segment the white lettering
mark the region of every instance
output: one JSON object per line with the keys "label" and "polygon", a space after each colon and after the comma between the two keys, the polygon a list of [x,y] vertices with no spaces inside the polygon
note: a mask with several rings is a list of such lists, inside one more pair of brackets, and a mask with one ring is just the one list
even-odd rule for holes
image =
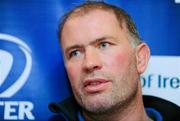
{"label": "white lettering", "polygon": [[5,105],[4,112],[4,119],[7,120],[17,120],[18,119],[17,115],[14,114],[17,112],[15,107],[19,105],[18,104],[17,101],[7,101],[9,102],[5,102],[4,105]]}
{"label": "white lettering", "polygon": [[24,120],[25,118],[25,114],[27,118],[31,120],[34,120],[35,118],[32,114],[32,112],[31,112],[33,109],[33,104],[31,102],[27,102],[23,101],[19,103],[19,120]]}
{"label": "white lettering", "polygon": [[26,119],[31,120],[35,120],[35,118],[32,112],[32,111],[34,107],[33,103],[28,101],[0,101],[0,106],[3,107],[4,107],[4,119],[7,120],[24,120]]}

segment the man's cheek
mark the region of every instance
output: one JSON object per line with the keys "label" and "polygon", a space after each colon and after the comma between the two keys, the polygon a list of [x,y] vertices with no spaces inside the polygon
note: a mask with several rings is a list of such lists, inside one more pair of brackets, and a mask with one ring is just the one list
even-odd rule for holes
{"label": "man's cheek", "polygon": [[115,55],[110,56],[112,57],[108,59],[110,60],[106,61],[109,63],[110,67],[119,69],[125,67],[126,66],[128,61],[127,56],[127,55],[123,53],[119,53]]}
{"label": "man's cheek", "polygon": [[80,76],[80,72],[82,71],[80,71],[78,66],[68,65],[66,67],[67,73],[71,83],[76,83],[73,81],[75,81],[79,80]]}

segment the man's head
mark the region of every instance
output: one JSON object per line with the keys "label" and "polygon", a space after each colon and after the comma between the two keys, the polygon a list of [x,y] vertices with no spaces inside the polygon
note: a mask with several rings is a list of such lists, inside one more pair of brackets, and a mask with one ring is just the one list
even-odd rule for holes
{"label": "man's head", "polygon": [[148,61],[149,55],[149,49],[145,43],[141,43],[140,39],[134,24],[129,16],[122,10],[110,5],[106,5],[105,3],[93,2],[82,5],[71,12],[65,19],[62,25],[60,32],[61,44],[64,56],[65,65],[71,85],[74,95],[78,103],[81,105],[85,112],[97,114],[109,113],[122,107],[130,105],[132,102],[141,96],[140,82],[139,78],[140,74],[144,72]]}
{"label": "man's head", "polygon": [[79,6],[78,6],[66,14],[64,16],[61,23],[60,22],[59,31],[59,38],[61,38],[61,36],[64,25],[66,22],[67,21],[72,18],[75,17],[79,16],[79,17],[84,15],[92,11],[97,10],[101,10],[105,11],[112,12],[112,14],[114,14],[119,23],[119,26],[122,27],[122,23],[125,22],[125,24],[128,30],[130,36],[129,40],[133,46],[136,46],[142,42],[142,41],[137,30],[135,25],[132,19],[131,18],[123,9],[119,8],[116,6],[104,3],[105,2],[93,2],[89,1],[85,3]]}

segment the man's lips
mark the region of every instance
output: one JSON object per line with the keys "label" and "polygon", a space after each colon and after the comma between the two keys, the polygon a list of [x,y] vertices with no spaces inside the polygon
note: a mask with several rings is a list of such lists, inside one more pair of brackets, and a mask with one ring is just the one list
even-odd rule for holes
{"label": "man's lips", "polygon": [[95,93],[105,90],[110,83],[112,81],[108,80],[99,78],[95,79],[91,79],[85,80],[83,84],[84,84],[84,88],[87,93]]}

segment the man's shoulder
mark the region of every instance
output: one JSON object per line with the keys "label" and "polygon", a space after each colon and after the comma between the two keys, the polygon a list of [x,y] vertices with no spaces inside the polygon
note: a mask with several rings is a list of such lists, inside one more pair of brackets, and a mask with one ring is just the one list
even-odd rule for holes
{"label": "man's shoulder", "polygon": [[180,107],[177,105],[169,101],[165,100],[164,99],[152,96],[143,96],[144,106],[147,108],[152,108],[158,111],[162,116],[163,117],[163,121],[175,121],[180,120]]}
{"label": "man's shoulder", "polygon": [[[53,117],[54,119],[61,118],[67,119],[71,121],[78,121],[77,114],[77,113],[80,109],[79,105],[77,104],[73,96],[72,96],[70,97],[69,97],[62,101],[55,103],[50,103],[49,106],[48,106],[51,111],[57,114],[58,115],[56,115]],[[54,121],[56,120],[51,120]]]}
{"label": "man's shoulder", "polygon": [[[151,108],[157,110],[161,115],[163,119],[163,121],[176,121],[180,120],[180,107],[177,105],[173,103],[163,99],[157,97],[151,96],[143,96],[144,106],[147,108]],[[60,117],[65,119],[66,118],[70,120],[71,121],[78,121],[77,117],[77,113],[80,109],[80,108],[76,102],[74,98],[75,97],[69,97],[64,100],[57,103],[50,103],[49,105],[49,109],[53,112],[62,115],[56,115],[55,114],[54,119],[56,119]],[[52,120],[50,121],[54,121],[56,120]]]}

